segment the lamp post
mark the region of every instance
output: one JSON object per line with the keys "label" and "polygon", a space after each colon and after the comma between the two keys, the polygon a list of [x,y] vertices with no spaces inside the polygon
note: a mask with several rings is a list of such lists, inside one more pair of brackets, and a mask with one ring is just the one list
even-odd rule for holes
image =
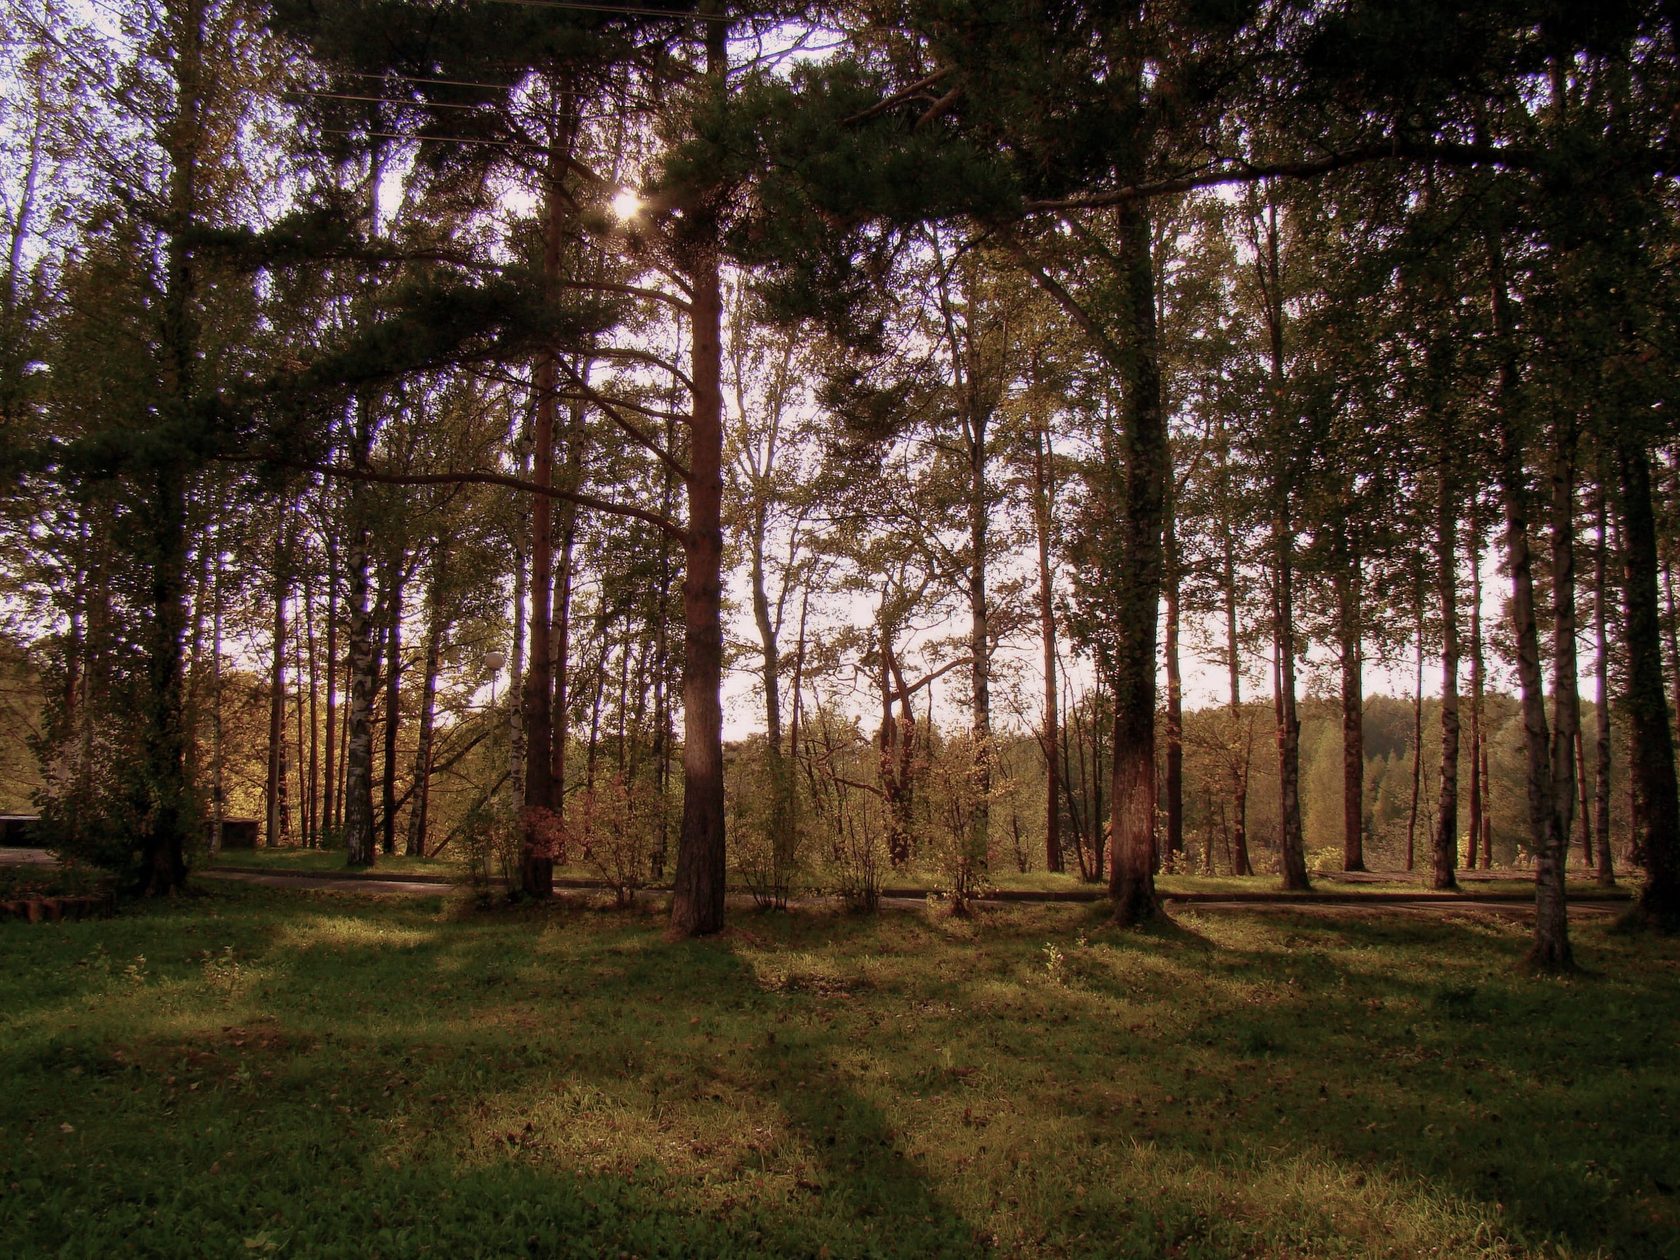
{"label": "lamp post", "polygon": [[498,648],[493,648],[486,651],[483,657],[483,666],[490,673],[492,687],[491,708],[493,712],[496,705],[496,689],[500,671],[506,662],[506,654]]}

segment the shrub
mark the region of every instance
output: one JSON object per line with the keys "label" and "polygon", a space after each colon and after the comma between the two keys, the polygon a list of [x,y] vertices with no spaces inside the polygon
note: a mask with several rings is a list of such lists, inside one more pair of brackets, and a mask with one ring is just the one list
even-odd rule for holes
{"label": "shrub", "polygon": [[583,858],[613,891],[619,908],[631,905],[635,891],[645,886],[659,835],[664,800],[647,785],[635,783],[619,772],[583,792],[566,821],[566,840],[578,847]]}
{"label": "shrub", "polygon": [[1005,802],[1014,787],[1002,776],[993,740],[965,732],[939,740],[927,757],[923,795],[927,810],[926,856],[942,882],[953,915],[967,914],[973,900],[984,890],[991,864],[990,815],[993,806]]}
{"label": "shrub", "polygon": [[492,903],[500,885],[504,898],[515,896],[520,886],[520,866],[523,837],[519,812],[507,803],[492,801],[480,804],[471,811],[461,824],[460,833],[465,866],[464,880],[481,905],[487,907]]}
{"label": "shrub", "polygon": [[806,823],[796,781],[797,764],[788,758],[770,755],[768,745],[757,741],[732,763],[728,784],[730,850],[736,874],[750,890],[759,908],[785,908],[802,871],[803,842]]}

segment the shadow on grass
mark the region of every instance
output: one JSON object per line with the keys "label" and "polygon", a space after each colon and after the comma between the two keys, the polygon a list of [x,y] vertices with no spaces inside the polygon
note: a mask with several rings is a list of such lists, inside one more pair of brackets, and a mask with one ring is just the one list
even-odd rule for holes
{"label": "shadow on grass", "polygon": [[[1512,969],[1527,939],[1496,925],[1258,915],[1162,923],[1144,932],[1114,933],[1090,907],[989,913],[963,927],[909,914],[874,920],[807,914],[745,918],[720,941],[665,943],[657,920],[584,911],[452,917],[432,905],[247,892],[221,902],[94,929],[31,962],[47,968],[90,952],[147,952],[150,978],[19,995],[21,1019],[69,1011],[80,1024],[49,1044],[0,1050],[7,1072],[0,1126],[25,1137],[0,1151],[0,1185],[19,1184],[0,1218],[36,1250],[124,1245],[168,1251],[196,1233],[204,1251],[417,1251],[588,1254],[968,1254],[988,1244],[1089,1254],[1345,1251],[1356,1240],[1391,1254],[1416,1217],[1422,1242],[1463,1251],[1573,1249],[1631,1256],[1673,1254],[1680,1230],[1666,1173],[1680,1147],[1679,1100],[1664,1059],[1680,1024],[1638,969],[1676,967],[1675,950],[1590,938],[1607,976],[1594,985],[1521,980]],[[227,942],[243,970],[221,988],[198,954]],[[119,1019],[87,1014],[105,985],[126,995]],[[1060,972],[1048,967],[1047,936],[1068,956]]]}

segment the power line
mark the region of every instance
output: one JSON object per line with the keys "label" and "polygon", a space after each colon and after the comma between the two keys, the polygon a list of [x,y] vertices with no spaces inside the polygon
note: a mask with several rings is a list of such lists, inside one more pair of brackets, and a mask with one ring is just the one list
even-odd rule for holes
{"label": "power line", "polygon": [[494,84],[459,80],[437,77],[423,77],[390,72],[344,71],[352,76],[377,80],[391,79],[419,84],[432,84],[505,91],[517,86],[517,82],[504,84]]}
{"label": "power line", "polygon": [[[401,108],[437,109],[441,108],[475,112],[486,107],[481,104],[468,104],[453,102],[428,101],[294,88],[290,94],[320,99],[375,103]],[[610,114],[589,114],[577,112],[549,113],[545,111],[532,111],[543,113],[544,117],[577,121],[601,121],[617,116]]]}
{"label": "power line", "polygon": [[441,108],[474,111],[481,109],[479,105],[450,102],[406,100],[376,96],[300,89],[294,89],[288,94],[321,99],[376,103],[398,107],[420,107],[432,109]]}
{"label": "power line", "polygon": [[701,21],[722,19],[722,14],[709,15],[691,11],[657,9],[649,7],[600,3],[589,3],[584,0],[492,0],[492,2],[519,6],[611,15],[640,16]]}
{"label": "power line", "polygon": [[321,128],[322,133],[357,138],[378,138],[425,143],[452,143],[466,146],[488,145],[532,152],[547,153],[551,151],[549,146],[526,142],[486,137],[482,138],[426,135],[380,131],[368,131],[328,128]]}

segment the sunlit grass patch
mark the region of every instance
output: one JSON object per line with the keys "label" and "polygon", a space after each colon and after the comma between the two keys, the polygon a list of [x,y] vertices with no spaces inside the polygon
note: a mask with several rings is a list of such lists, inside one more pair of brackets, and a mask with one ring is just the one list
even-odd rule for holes
{"label": "sunlit grass patch", "polygon": [[1180,911],[1146,933],[1118,932],[1090,905],[989,908],[964,921],[919,908],[865,919],[821,911],[742,916],[717,940],[668,942],[657,918],[580,910],[463,912],[442,898],[398,901],[239,889],[110,921],[0,930],[0,1189],[0,1229],[17,1255],[133,1249],[171,1254],[244,1254],[247,1240],[301,1254],[511,1254],[592,1254],[1068,1255],[1666,1255],[1680,1247],[1669,1168],[1680,1164],[1680,1092],[1671,1073],[1680,1020],[1671,998],[1680,945],[1580,925],[1576,939],[1593,975],[1559,983],[1518,974],[1525,938],[1499,922]]}

